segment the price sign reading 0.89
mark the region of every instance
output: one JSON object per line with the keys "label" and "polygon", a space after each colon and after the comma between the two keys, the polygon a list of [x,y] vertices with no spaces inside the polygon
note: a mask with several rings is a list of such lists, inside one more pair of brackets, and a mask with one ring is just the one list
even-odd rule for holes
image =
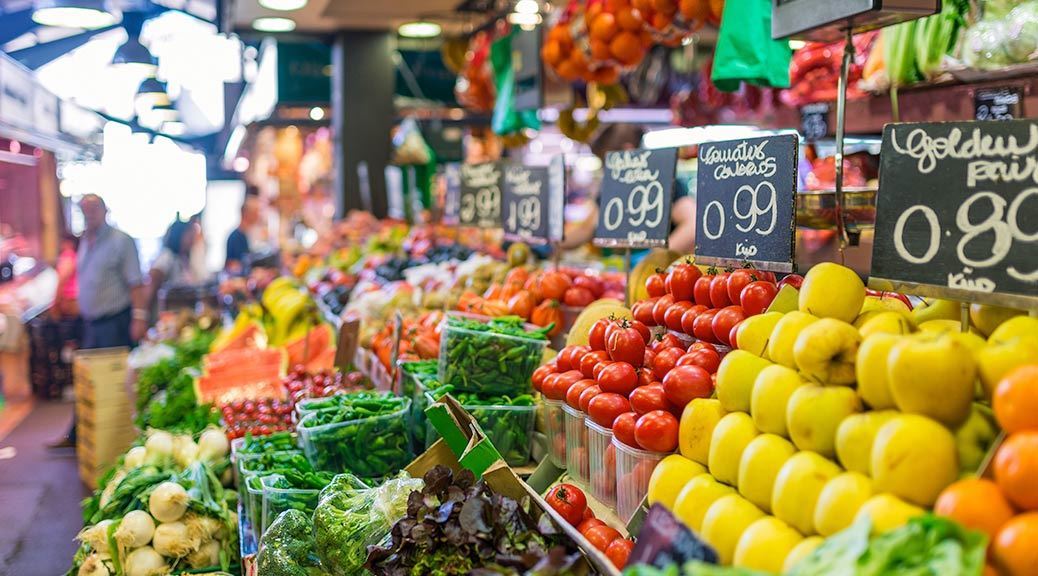
{"label": "price sign reading 0.89", "polygon": [[931,124],[889,124],[883,137],[871,286],[901,288],[925,295],[942,296],[1033,309],[1038,302],[1038,122],[1027,120],[999,122],[962,122]]}
{"label": "price sign reading 0.89", "polygon": [[760,268],[781,272],[792,272],[795,259],[795,222],[794,211],[797,177],[797,136],[793,133],[759,138],[706,143],[700,145],[697,183],[697,214],[698,220],[695,252],[698,262],[719,265],[738,265],[749,262]]}
{"label": "price sign reading 0.89", "polygon": [[458,223],[462,226],[470,226],[482,228],[494,228],[500,226],[501,202],[501,183],[502,173],[501,166],[497,163],[491,162],[480,164],[466,164],[461,166],[461,176],[460,199],[458,214]]}
{"label": "price sign reading 0.89", "polygon": [[506,235],[514,239],[537,241],[546,241],[548,229],[548,215],[545,210],[549,175],[547,167],[529,167],[516,164],[507,164],[504,169],[504,178],[502,220],[503,228]]}
{"label": "price sign reading 0.89", "polygon": [[677,150],[667,149],[611,152],[607,154],[599,202],[599,218],[594,242],[601,246],[645,247],[666,245],[670,229],[670,213],[673,191]]}

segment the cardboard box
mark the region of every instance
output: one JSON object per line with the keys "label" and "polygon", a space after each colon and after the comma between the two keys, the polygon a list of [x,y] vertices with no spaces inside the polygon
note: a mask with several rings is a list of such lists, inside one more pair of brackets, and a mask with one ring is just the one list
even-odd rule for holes
{"label": "cardboard box", "polygon": [[92,488],[96,486],[98,477],[127,450],[139,434],[132,422],[133,405],[127,394],[125,385],[127,370],[128,349],[123,348],[77,351],[73,364],[74,387],[76,399],[77,433],[77,454],[81,479]]}

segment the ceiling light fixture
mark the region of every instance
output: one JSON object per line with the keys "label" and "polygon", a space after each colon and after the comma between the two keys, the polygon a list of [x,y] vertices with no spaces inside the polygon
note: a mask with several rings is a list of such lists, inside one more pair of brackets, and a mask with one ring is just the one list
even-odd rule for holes
{"label": "ceiling light fixture", "polygon": [[280,11],[291,11],[300,9],[306,6],[309,0],[257,0],[260,6],[271,10]]}
{"label": "ceiling light fixture", "polygon": [[325,117],[325,110],[321,107],[313,107],[309,112],[309,117],[314,121],[322,121]]}
{"label": "ceiling light fixture", "polygon": [[525,13],[513,12],[508,15],[508,22],[514,25],[518,25],[525,30],[533,30],[542,20],[540,15],[536,13]]}
{"label": "ceiling light fixture", "polygon": [[119,21],[119,13],[106,0],[34,0],[33,7],[32,20],[38,24],[46,26],[88,29],[97,29],[113,25]]}
{"label": "ceiling light fixture", "polygon": [[178,117],[178,112],[172,103],[168,104],[160,105],[152,107],[147,113],[148,119],[152,124],[157,124],[168,123],[176,121]]}
{"label": "ceiling light fixture", "polygon": [[150,108],[157,105],[161,105],[170,103],[166,82],[160,81],[153,77],[149,77],[142,81],[135,97],[135,104],[146,108]]}
{"label": "ceiling light fixture", "polygon": [[410,38],[431,38],[439,36],[442,30],[440,25],[432,22],[424,21],[407,22],[399,26],[398,33],[401,37]]}
{"label": "ceiling light fixture", "polygon": [[540,9],[539,3],[535,0],[518,0],[515,5],[514,10],[515,13],[524,14],[535,14],[539,13]]}
{"label": "ceiling light fixture", "polygon": [[802,40],[790,40],[788,44],[791,50],[797,50],[806,47],[806,42]]}
{"label": "ceiling light fixture", "polygon": [[162,124],[160,131],[169,136],[180,136],[186,133],[186,126],[183,122],[174,120],[175,121],[167,121]]}
{"label": "ceiling light fixture", "polygon": [[296,23],[292,19],[280,17],[262,17],[254,20],[252,24],[253,29],[257,31],[271,33],[292,32],[296,27]]}

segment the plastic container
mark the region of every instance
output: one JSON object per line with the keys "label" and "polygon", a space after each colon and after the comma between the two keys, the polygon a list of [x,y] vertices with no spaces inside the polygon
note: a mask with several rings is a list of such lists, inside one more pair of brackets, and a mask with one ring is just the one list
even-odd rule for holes
{"label": "plastic container", "polygon": [[310,427],[306,426],[308,420],[314,418],[317,414],[310,414],[301,421],[298,430],[307,459],[316,470],[325,470],[339,473],[349,471],[361,478],[370,479],[382,478],[405,468],[413,458],[410,434],[410,399],[404,399],[403,407],[397,411],[379,416]]}
{"label": "plastic container", "polygon": [[[235,470],[237,475],[236,484],[240,487],[245,478],[259,474],[263,475],[269,470],[258,467],[254,464],[265,453],[256,453],[254,454],[239,454],[236,461]],[[270,454],[282,454],[301,453],[301,451],[293,450],[291,451],[281,451],[273,452]]]}
{"label": "plastic container", "polygon": [[563,469],[567,469],[566,448],[566,439],[565,422],[563,408],[565,404],[562,400],[544,400],[549,450],[549,456],[553,464],[557,467]]}
{"label": "plastic container", "polygon": [[588,430],[585,424],[585,413],[568,405],[563,404],[562,409],[564,418],[567,469],[571,480],[580,486],[586,488],[589,482],[589,471]]}
{"label": "plastic container", "polygon": [[[476,421],[501,455],[505,462],[511,466],[522,466],[529,463],[538,406],[534,404],[529,406],[495,405],[466,405],[462,406]],[[429,448],[440,437],[432,423],[426,421],[424,431],[424,448]],[[426,406],[435,400],[426,393]]]}
{"label": "plastic container", "polygon": [[616,499],[616,449],[612,443],[613,435],[612,431],[586,418],[585,423],[588,435],[589,473],[589,492],[595,499],[611,508],[615,507]]}
{"label": "plastic container", "polygon": [[262,495],[261,516],[262,520],[256,536],[261,536],[274,521],[281,512],[291,509],[295,509],[305,513],[309,517],[317,505],[321,489],[302,489],[280,488],[273,485],[283,476],[276,474],[261,477]]}
{"label": "plastic container", "polygon": [[[511,395],[531,392],[530,379],[534,370],[541,365],[544,349],[549,344],[549,340],[507,335],[452,326],[449,321],[450,317],[487,322],[490,318],[467,314],[451,313],[443,326],[439,364],[439,382],[451,385],[455,391],[499,395]],[[526,330],[535,330],[538,326],[526,325]],[[486,362],[479,362],[477,358],[485,358]]]}
{"label": "plastic container", "polygon": [[629,447],[613,437],[612,444],[616,450],[616,508],[618,515],[623,522],[629,522],[641,504],[646,495],[650,478],[655,467],[668,453],[652,452]]}
{"label": "plastic container", "polygon": [[258,540],[262,533],[263,491],[262,480],[264,476],[259,474],[254,474],[245,477],[245,485],[246,497],[243,501],[245,512],[249,519],[254,534]]}

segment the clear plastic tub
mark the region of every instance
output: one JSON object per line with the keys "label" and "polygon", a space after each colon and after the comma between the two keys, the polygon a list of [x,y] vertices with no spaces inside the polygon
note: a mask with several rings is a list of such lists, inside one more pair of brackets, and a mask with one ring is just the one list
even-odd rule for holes
{"label": "clear plastic tub", "polygon": [[276,482],[283,477],[278,474],[261,477],[262,493],[261,522],[257,536],[261,536],[274,521],[281,512],[291,509],[295,509],[305,513],[309,517],[317,505],[321,489],[299,489],[279,488],[275,486]]}
{"label": "clear plastic tub", "polygon": [[562,408],[564,415],[565,436],[567,469],[571,480],[583,488],[588,487],[589,477],[588,429],[585,424],[585,414],[581,411],[564,404]]}
{"label": "clear plastic tub", "polygon": [[[495,405],[466,405],[462,406],[476,421],[501,455],[505,462],[511,466],[522,466],[529,463],[538,406],[534,404],[529,406]],[[425,422],[425,449],[429,448],[440,437],[431,422]],[[427,393],[425,403],[430,403],[435,400]]]}
{"label": "clear plastic tub", "polygon": [[615,507],[616,499],[616,449],[612,443],[613,434],[611,430],[599,425],[586,417],[585,422],[588,434],[589,474],[589,489],[591,494],[595,499],[611,508]]}
{"label": "clear plastic tub", "polygon": [[[253,454],[239,454],[236,461],[235,470],[237,475],[236,483],[240,488],[242,485],[242,481],[248,477],[259,474],[265,474],[268,470],[265,468],[257,467],[255,463],[265,454],[263,453],[257,453]],[[302,450],[291,450],[287,451],[276,451],[269,454],[283,454],[302,453]]]}
{"label": "clear plastic tub", "polygon": [[264,476],[260,474],[253,474],[245,477],[245,487],[246,497],[243,501],[244,508],[254,534],[258,540],[261,535],[263,504],[263,493],[262,480]]}
{"label": "clear plastic tub", "polygon": [[370,479],[382,478],[405,468],[413,458],[410,435],[410,399],[404,399],[403,407],[395,412],[378,416],[318,426],[307,426],[307,421],[315,417],[317,413],[308,415],[300,423],[298,430],[307,459],[316,470],[325,470],[339,473],[349,471],[361,478]]}
{"label": "clear plastic tub", "polygon": [[[532,372],[542,364],[544,350],[549,340],[507,335],[452,326],[448,318],[444,323],[441,341],[439,373],[441,383],[452,385],[455,391],[499,395],[510,395],[530,392]],[[455,313],[448,316],[486,322],[492,319],[486,317]],[[533,330],[539,327],[527,325],[526,330]]]}
{"label": "clear plastic tub", "polygon": [[616,510],[621,520],[626,523],[631,519],[646,496],[650,478],[656,464],[669,454],[658,452],[651,452],[630,447],[613,438],[612,443],[616,450]]}
{"label": "clear plastic tub", "polygon": [[549,449],[549,456],[553,464],[559,468],[566,469],[567,465],[566,454],[566,439],[565,422],[563,409],[564,401],[544,399]]}

